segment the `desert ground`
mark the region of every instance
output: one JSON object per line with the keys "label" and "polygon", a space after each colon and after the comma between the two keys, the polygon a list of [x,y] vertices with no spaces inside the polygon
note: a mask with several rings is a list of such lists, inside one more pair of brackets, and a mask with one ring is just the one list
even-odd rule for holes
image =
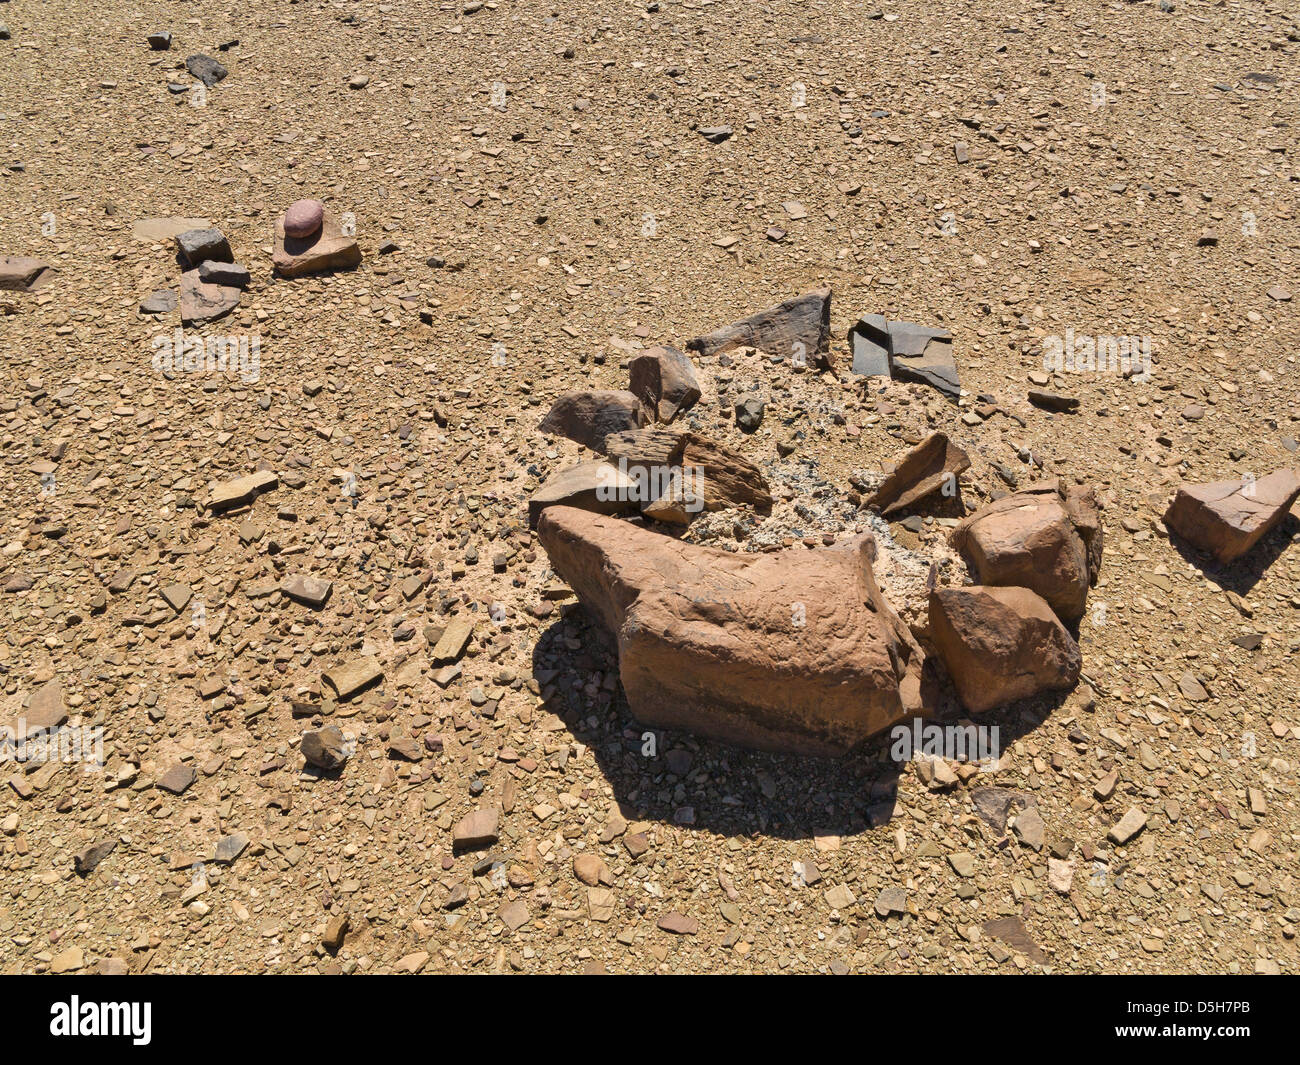
{"label": "desert ground", "polygon": [[[45,721],[101,758],[9,757],[0,766],[0,969],[12,973],[1295,973],[1299,965],[1300,521],[1288,514],[1243,559],[1223,565],[1170,532],[1163,517],[1179,486],[1258,477],[1300,466],[1297,16],[1282,2],[658,2],[589,3],[266,0],[258,5],[11,0],[0,5],[0,254],[40,260],[39,284],[0,292],[0,722]],[[594,452],[538,426],[562,392],[627,389],[629,361],[822,287],[831,289],[829,358],[818,364],[749,348],[693,358],[703,396],[680,422],[755,464],[772,490],[770,514],[739,507],[654,532],[734,552],[809,551],[874,532],[881,590],[907,625],[924,632],[926,582],[971,583],[948,538],[961,517],[1045,477],[1096,495],[1105,552],[1075,634],[1083,663],[1077,684],[968,716],[943,680],[936,721],[998,729],[996,761],[898,760],[884,734],[837,758],[755,749],[636,720],[621,684],[615,641],[552,568],[527,506],[547,479]],[[853,370],[848,330],[867,314],[949,330],[962,394]],[[215,227],[250,277],[223,316],[194,327],[141,303],[182,283],[176,233]],[[864,502],[891,462],[938,430],[970,456],[958,493],[882,519]],[[317,199],[361,251],[360,265],[292,278],[274,269],[278,220],[298,200]],[[1054,337],[1142,338],[1150,373],[1045,364]],[[161,359],[179,333],[228,340],[226,369]],[[1036,387],[1079,402],[1067,411],[1029,402]],[[736,403],[757,399],[762,424],[738,426]]]}

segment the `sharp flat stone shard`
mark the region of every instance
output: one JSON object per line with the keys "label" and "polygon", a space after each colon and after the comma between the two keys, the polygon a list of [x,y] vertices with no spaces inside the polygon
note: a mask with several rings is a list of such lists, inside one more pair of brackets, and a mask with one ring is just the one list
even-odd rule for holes
{"label": "sharp flat stone shard", "polygon": [[214,512],[218,512],[248,503],[259,494],[277,488],[279,483],[278,475],[271,471],[260,471],[253,474],[229,481],[214,484],[211,488],[207,507]]}
{"label": "sharp flat stone shard", "polygon": [[961,387],[952,349],[952,336],[949,331],[908,322],[888,321],[878,313],[862,317],[849,331],[848,339],[854,358],[853,368],[855,373],[870,376],[891,376],[898,379],[929,385],[954,401],[960,397]]}
{"label": "sharp flat stone shard", "polygon": [[970,467],[970,459],[965,451],[950,441],[946,434],[934,433],[919,445],[905,454],[867,502],[886,516],[905,509],[936,491],[946,491],[949,496],[956,496],[959,475]]}
{"label": "sharp flat stone shard", "polygon": [[334,668],[323,674],[323,681],[333,690],[339,701],[345,701],[382,679],[383,669],[375,658],[367,656]]}
{"label": "sharp flat stone shard", "polygon": [[713,356],[742,346],[755,348],[768,354],[819,368],[833,369],[829,351],[831,290],[825,287],[784,301],[777,305],[687,342],[687,350],[697,352],[702,356]]}
{"label": "sharp flat stone shard", "polygon": [[553,567],[618,640],[620,676],[633,714],[642,724],[684,729],[744,746],[826,755],[844,754],[862,740],[921,710],[922,652],[877,588],[870,563],[876,544],[869,533],[842,547],[743,555],[689,544],[639,529],[626,522],[565,507],[551,507],[542,516],[538,532]]}

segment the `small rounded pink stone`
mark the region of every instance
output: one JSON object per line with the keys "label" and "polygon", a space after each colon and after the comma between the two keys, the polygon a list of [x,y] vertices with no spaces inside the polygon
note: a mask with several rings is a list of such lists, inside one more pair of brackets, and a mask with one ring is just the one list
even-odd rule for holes
{"label": "small rounded pink stone", "polygon": [[292,203],[285,213],[283,223],[284,231],[287,237],[302,238],[308,237],[319,231],[323,223],[324,205],[320,200],[304,199]]}

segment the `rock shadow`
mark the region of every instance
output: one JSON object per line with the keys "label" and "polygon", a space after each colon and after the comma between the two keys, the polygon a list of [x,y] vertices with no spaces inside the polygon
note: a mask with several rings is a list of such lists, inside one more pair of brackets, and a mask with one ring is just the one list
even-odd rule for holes
{"label": "rock shadow", "polygon": [[[894,758],[897,742],[888,730],[839,759],[749,750],[685,732],[641,725],[632,714],[617,678],[617,654],[614,638],[576,604],[539,636],[533,651],[533,672],[542,689],[545,709],[560,717],[577,741],[590,748],[627,820],[643,820],[737,837],[763,836],[804,841],[823,834],[849,836],[887,825],[896,814],[902,765]],[[960,707],[943,677],[929,677],[936,691],[934,710],[925,725],[957,726],[959,721],[995,728],[999,747],[1003,752],[1016,739],[1037,727],[1068,697],[1069,692],[1050,693],[971,718]],[[996,773],[975,775],[968,786],[994,782]],[[563,771],[563,762],[553,755],[551,765]]]}

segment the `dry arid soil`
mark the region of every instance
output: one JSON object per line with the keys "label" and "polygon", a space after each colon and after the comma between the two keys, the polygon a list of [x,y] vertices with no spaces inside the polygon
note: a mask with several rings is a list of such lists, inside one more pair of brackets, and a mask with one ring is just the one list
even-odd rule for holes
{"label": "dry arid soil", "polygon": [[[1221,567],[1168,535],[1161,518],[1176,486],[1296,467],[1300,265],[1296,7],[1281,2],[792,2],[156,2],[13,0],[0,9],[0,254],[42,258],[53,270],[36,292],[0,292],[0,719],[52,713],[103,744],[103,763],[11,758],[0,765],[0,967],[7,972],[1295,973],[1299,965],[1300,525],[1293,514],[1241,563]],[[819,543],[875,526],[899,573],[881,578],[905,618],[919,559],[945,558],[952,519],[1043,475],[1094,488],[1104,509],[1105,559],[1079,632],[1084,683],[980,716],[1002,744],[994,766],[894,761],[887,737],[840,761],[755,752],[638,725],[622,697],[612,644],[556,578],[527,521],[527,499],[549,475],[589,453],[536,427],[560,391],[626,387],[628,359],[824,285],[832,288],[833,372],[748,352],[698,365],[707,386],[690,424],[758,463],[781,501],[771,517],[700,524],[714,544]],[[174,241],[139,236],[138,221],[171,216],[206,219],[252,275],[238,309],[195,332],[257,341],[256,374],[155,369],[157,345],[181,325],[138,304],[180,278]],[[965,395],[958,404],[921,385],[852,375],[845,334],[867,312],[950,329]],[[960,496],[906,526],[868,518],[858,488],[936,428],[970,452]],[[357,269],[291,280],[272,276],[275,219],[305,196],[352,217],[364,259]],[[1148,338],[1150,379],[1099,370],[1043,374],[1044,339],[1067,333]],[[279,487],[223,514],[205,508],[212,484],[274,470]],[[332,723],[348,738],[341,770],[304,767],[301,735]],[[372,656],[384,676],[355,699],[335,699],[322,674]],[[452,830],[475,810],[499,812],[498,842],[461,853]],[[475,629],[456,664],[430,657],[444,629],[469,620]],[[1036,384],[1080,399],[1075,413],[1048,413],[1026,400]],[[302,576],[333,582],[318,610],[280,590]],[[767,400],[762,429],[739,433],[733,405],[743,395]],[[212,55],[229,75],[201,92],[184,60]],[[1134,809],[1145,826],[1120,845],[1110,829]]]}

